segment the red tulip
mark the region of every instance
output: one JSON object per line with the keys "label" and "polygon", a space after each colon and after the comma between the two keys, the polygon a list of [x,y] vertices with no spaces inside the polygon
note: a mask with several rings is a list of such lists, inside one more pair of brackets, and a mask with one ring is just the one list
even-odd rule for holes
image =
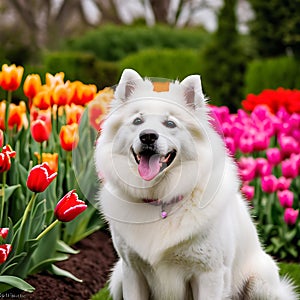
{"label": "red tulip", "polygon": [[0,238],[5,239],[6,239],[7,236],[9,232],[9,228],[0,228]]}
{"label": "red tulip", "polygon": [[36,192],[43,192],[50,184],[55,178],[57,176],[57,172],[54,172],[49,166],[46,162],[39,165],[34,166],[30,171],[27,180],[27,186],[31,191]]}
{"label": "red tulip", "polygon": [[11,148],[9,145],[5,145],[7,146],[4,146],[1,153],[0,154],[0,173],[4,172],[9,170],[11,166],[11,159],[9,158],[15,157],[16,153],[14,150],[13,152]]}
{"label": "red tulip", "polygon": [[69,192],[57,203],[54,213],[55,215],[58,220],[64,222],[68,222],[72,220],[85,210],[87,206],[84,201],[78,199],[78,195],[75,192],[75,190],[73,190]]}
{"label": "red tulip", "polygon": [[9,244],[2,244],[4,245],[0,245],[0,264],[4,263],[7,259],[8,256],[12,249],[12,246]]}
{"label": "red tulip", "polygon": [[33,121],[31,125],[31,133],[34,140],[40,143],[41,143],[48,140],[50,135],[50,132],[46,123],[46,122],[40,119]]}

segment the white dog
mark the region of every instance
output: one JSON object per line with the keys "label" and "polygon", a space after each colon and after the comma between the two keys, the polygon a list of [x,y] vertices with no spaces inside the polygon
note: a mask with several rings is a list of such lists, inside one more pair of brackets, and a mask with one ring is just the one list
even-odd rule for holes
{"label": "white dog", "polygon": [[165,91],[157,91],[150,80],[144,80],[133,70],[126,69],[123,73],[116,90],[110,113],[105,120],[101,134],[97,142],[95,154],[96,168],[103,181],[100,197],[101,210],[109,223],[115,248],[120,258],[113,271],[110,282],[110,291],[113,299],[144,300],[148,299],[167,300],[199,299],[204,300],[233,299],[272,300],[278,299],[283,300],[298,299],[288,279],[280,279],[277,266],[271,257],[264,252],[260,244],[256,230],[248,211],[247,205],[239,192],[239,183],[236,166],[226,152],[222,139],[211,126],[209,119],[209,112],[201,87],[200,75],[189,76],[181,82],[171,82]]}

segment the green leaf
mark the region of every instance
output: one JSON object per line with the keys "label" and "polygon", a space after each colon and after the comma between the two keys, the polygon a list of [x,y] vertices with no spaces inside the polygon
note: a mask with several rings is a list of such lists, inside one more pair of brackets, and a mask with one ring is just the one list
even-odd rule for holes
{"label": "green leaf", "polygon": [[55,275],[59,276],[63,276],[74,280],[75,281],[79,282],[83,282],[83,281],[75,276],[71,273],[58,267],[54,265],[51,265],[51,269],[50,272]]}
{"label": "green leaf", "polygon": [[[23,280],[17,277],[13,276],[0,276],[0,282],[19,289],[30,293],[34,291],[35,289],[35,288]],[[0,293],[3,292],[0,288]]]}
{"label": "green leaf", "polygon": [[58,240],[57,243],[56,251],[65,253],[70,254],[77,254],[81,251],[77,250],[76,250],[72,248],[63,241],[62,240]]}
{"label": "green leaf", "polygon": [[[7,200],[12,196],[13,192],[21,186],[20,184],[16,184],[18,185],[8,186],[5,188],[5,199]],[[0,196],[2,196],[2,189],[0,192]]]}
{"label": "green leaf", "polygon": [[50,270],[51,270],[51,266],[52,264],[60,261],[66,260],[70,257],[68,255],[64,254],[56,254],[55,256],[40,262],[37,264],[31,267],[31,268],[28,273],[30,274],[34,274],[46,269],[50,266]]}

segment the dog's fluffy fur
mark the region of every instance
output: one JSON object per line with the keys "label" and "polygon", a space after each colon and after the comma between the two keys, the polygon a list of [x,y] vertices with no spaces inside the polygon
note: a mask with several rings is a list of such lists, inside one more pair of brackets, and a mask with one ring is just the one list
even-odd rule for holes
{"label": "dog's fluffy fur", "polygon": [[[124,70],[115,94],[110,113],[105,120],[101,134],[97,142],[95,154],[96,167],[103,184],[100,194],[100,203],[101,209],[109,224],[115,248],[120,258],[113,271],[110,281],[110,291],[113,299],[144,300],[148,299],[165,300],[201,299],[206,300],[229,299],[247,299],[288,300],[297,298],[290,282],[279,277],[278,268],[272,258],[263,251],[245,201],[239,193],[239,182],[235,165],[225,150],[222,139],[210,124],[209,113],[201,87],[200,75],[189,76],[180,83],[176,81],[170,83],[168,91],[158,92],[153,90],[153,85],[150,80],[142,79],[139,74],[132,70]],[[152,151],[159,157],[159,161],[148,154],[143,159],[144,151]],[[146,132],[146,137],[154,139],[145,146],[141,137]],[[161,210],[167,211],[168,215],[165,219],[160,217]],[[161,170],[155,169],[159,165],[165,167]]]}

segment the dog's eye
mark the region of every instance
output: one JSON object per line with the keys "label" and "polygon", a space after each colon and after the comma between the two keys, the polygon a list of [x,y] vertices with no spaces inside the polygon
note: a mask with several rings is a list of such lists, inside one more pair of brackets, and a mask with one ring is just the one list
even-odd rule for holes
{"label": "dog's eye", "polygon": [[140,118],[138,117],[134,119],[133,124],[135,125],[139,125],[143,123],[143,120]]}
{"label": "dog's eye", "polygon": [[171,121],[172,120],[168,120],[163,123],[166,127],[171,128],[175,128],[176,126],[175,122]]}

